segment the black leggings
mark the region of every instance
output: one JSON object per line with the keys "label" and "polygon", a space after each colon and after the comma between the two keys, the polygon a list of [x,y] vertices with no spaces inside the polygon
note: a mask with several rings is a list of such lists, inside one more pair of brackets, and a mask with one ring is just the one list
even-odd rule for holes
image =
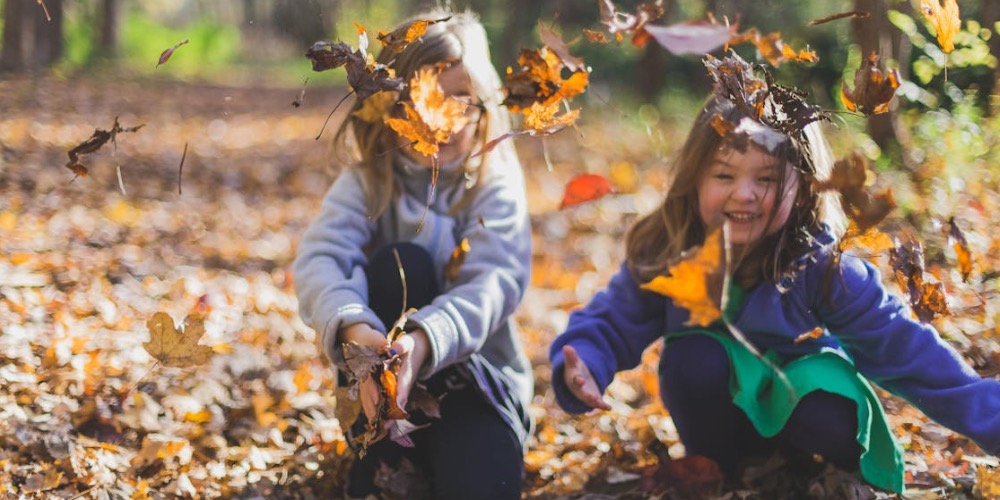
{"label": "black leggings", "polygon": [[[460,389],[445,391],[441,404],[442,419],[431,419],[431,425],[410,433],[415,447],[406,448],[386,438],[370,447],[365,457],[354,463],[349,474],[348,494],[354,498],[379,493],[374,478],[382,462],[396,471],[404,457],[416,467],[417,476],[426,479],[431,499],[520,499],[523,470],[523,449],[514,432],[473,384],[469,383]],[[398,243],[383,248],[374,254],[366,268],[369,290],[369,306],[389,328],[397,319],[402,309],[403,292],[393,249],[398,251],[406,277],[407,307],[421,307],[430,303],[439,293],[431,257],[422,247],[408,243]],[[426,381],[433,393],[435,387],[444,387],[446,378],[457,376],[456,370],[446,368]]]}

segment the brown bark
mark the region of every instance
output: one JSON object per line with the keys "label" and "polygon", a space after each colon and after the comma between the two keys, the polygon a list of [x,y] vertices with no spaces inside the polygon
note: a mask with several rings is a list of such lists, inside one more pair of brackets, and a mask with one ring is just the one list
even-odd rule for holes
{"label": "brown bark", "polygon": [[117,56],[119,48],[119,33],[120,5],[118,0],[102,0],[101,9],[101,14],[100,37],[98,42],[98,46],[103,55],[110,58]]}
{"label": "brown bark", "polygon": [[[982,26],[991,29],[1000,19],[1000,1],[994,0],[982,0],[981,7]],[[1000,104],[1000,100],[995,95],[998,90],[998,80],[1000,80],[1000,64],[998,64],[994,71],[993,77],[984,87],[989,105],[988,106],[988,112],[992,115],[996,115]],[[988,46],[991,54],[1000,61],[1000,36],[995,34],[988,40]]]}
{"label": "brown bark", "polygon": [[24,69],[25,64],[24,57],[24,36],[23,7],[27,6],[26,2],[14,0],[7,0],[4,5],[3,17],[5,21],[4,26],[2,51],[0,51],[0,71],[10,71],[15,72]]}

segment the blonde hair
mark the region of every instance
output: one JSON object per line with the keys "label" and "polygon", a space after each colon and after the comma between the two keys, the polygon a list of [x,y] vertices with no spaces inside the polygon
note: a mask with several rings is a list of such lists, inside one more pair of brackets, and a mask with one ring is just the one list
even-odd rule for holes
{"label": "blonde hair", "polygon": [[[674,161],[668,192],[659,209],[639,219],[630,229],[626,237],[626,261],[634,277],[643,282],[667,273],[668,266],[679,258],[684,251],[703,243],[707,230],[699,212],[698,187],[716,153],[730,146],[711,124],[719,114],[729,123],[739,123],[744,116],[726,100],[713,95],[696,118],[687,138]],[[846,227],[846,219],[837,195],[831,192],[815,193],[811,180],[828,180],[832,169],[833,156],[817,121],[806,126],[797,141],[789,138],[769,153],[783,163],[789,163],[800,172],[795,203],[788,220],[780,230],[759,240],[745,250],[734,274],[740,286],[751,286],[763,279],[777,281],[794,259],[803,255],[813,244],[812,235],[825,230],[839,237]],[[785,193],[786,169],[779,169],[776,193]]]}
{"label": "blonde hair", "polygon": [[[482,148],[488,138],[496,137],[510,131],[510,115],[501,104],[503,100],[501,80],[491,62],[485,29],[472,12],[452,13],[436,7],[411,19],[434,20],[451,17],[447,20],[430,25],[424,35],[397,54],[383,48],[376,60],[394,70],[397,76],[408,83],[417,70],[425,66],[451,62],[461,62],[470,78],[473,89],[482,103],[484,111],[478,125],[472,154]],[[396,133],[383,122],[369,123],[351,114],[340,126],[334,140],[335,157],[361,172],[370,217],[378,217],[398,195],[397,184],[394,180],[394,166],[400,153]],[[491,165],[517,163],[516,154],[509,140],[477,158],[464,157],[462,168],[470,183],[464,199],[453,210],[463,206],[482,180]],[[360,109],[363,101],[357,100],[352,107],[352,112]]]}

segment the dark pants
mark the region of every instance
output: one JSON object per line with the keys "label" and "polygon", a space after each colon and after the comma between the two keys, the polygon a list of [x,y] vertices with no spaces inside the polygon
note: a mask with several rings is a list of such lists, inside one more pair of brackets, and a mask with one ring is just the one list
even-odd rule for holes
{"label": "dark pants", "polygon": [[[364,459],[357,460],[350,471],[348,494],[354,498],[379,493],[374,478],[382,463],[397,472],[404,457],[416,467],[416,474],[429,484],[431,497],[437,499],[520,499],[523,468],[522,447],[514,432],[470,380],[460,389],[447,390],[455,385],[449,379],[458,376],[458,371],[446,368],[426,382],[432,393],[444,393],[441,403],[441,419],[430,419],[431,425],[409,434],[416,447],[406,449],[387,438],[370,447]],[[397,320],[402,310],[403,291],[393,248],[398,251],[406,277],[407,307],[419,308],[430,303],[439,294],[432,259],[424,249],[414,244],[400,243],[383,248],[374,254],[366,268],[369,291],[369,305],[388,328]]]}
{"label": "dark pants", "polygon": [[660,365],[660,381],[663,400],[672,417],[688,455],[703,455],[718,462],[723,472],[735,479],[741,465],[751,458],[766,456],[779,449],[805,461],[818,454],[825,461],[847,471],[858,470],[861,449],[856,440],[858,425],[855,402],[847,398],[823,391],[816,391],[806,395],[795,409],[782,431],[771,439],[766,439],[757,432],[744,412],[733,403],[729,389],[730,361],[724,347],[717,341],[707,336],[691,335],[672,340],[665,346]]}

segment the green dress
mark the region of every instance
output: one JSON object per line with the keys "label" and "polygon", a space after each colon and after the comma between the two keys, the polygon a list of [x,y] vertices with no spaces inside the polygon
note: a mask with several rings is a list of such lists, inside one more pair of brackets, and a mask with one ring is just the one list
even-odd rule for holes
{"label": "green dress", "polygon": [[[706,329],[694,329],[672,332],[665,337],[666,342],[687,335],[707,335],[719,341],[727,351],[731,362],[730,390],[734,403],[744,411],[758,432],[768,438],[778,435],[800,400],[812,391],[822,390],[851,399],[857,404],[858,428],[857,441],[863,450],[860,460],[860,471],[865,480],[877,487],[898,493],[904,489],[904,464],[902,448],[892,433],[879,400],[869,384],[857,371],[850,360],[831,350],[803,356],[783,364],[780,356],[771,350],[763,354],[773,365],[780,366],[790,384],[780,379],[773,369],[729,334],[726,328],[720,321]],[[744,293],[739,287],[731,286],[729,305],[725,313],[727,318],[734,318],[741,306]]]}

